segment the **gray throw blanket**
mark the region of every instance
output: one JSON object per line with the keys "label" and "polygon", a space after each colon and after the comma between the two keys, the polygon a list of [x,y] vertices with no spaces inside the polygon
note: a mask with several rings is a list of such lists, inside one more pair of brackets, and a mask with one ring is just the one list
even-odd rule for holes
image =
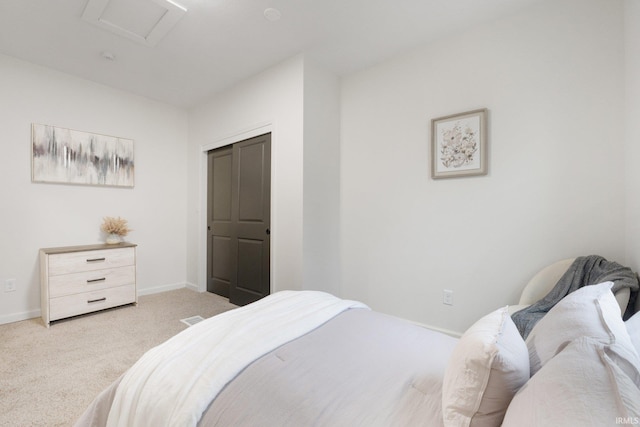
{"label": "gray throw blanket", "polygon": [[[557,303],[565,296],[583,286],[597,284],[608,281],[615,282],[612,290],[615,294],[619,289],[630,288],[631,294],[630,302],[635,301],[639,287],[637,275],[631,269],[614,262],[608,261],[603,257],[595,255],[576,258],[567,271],[559,280],[552,290],[542,299],[530,306],[513,314],[512,318],[522,336],[525,340],[537,322]],[[634,304],[629,304],[625,317],[626,318],[632,314]]]}

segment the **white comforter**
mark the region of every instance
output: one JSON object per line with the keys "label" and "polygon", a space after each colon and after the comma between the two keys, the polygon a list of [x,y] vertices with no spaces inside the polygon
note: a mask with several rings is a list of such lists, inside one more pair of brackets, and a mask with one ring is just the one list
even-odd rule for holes
{"label": "white comforter", "polygon": [[[349,308],[367,308],[363,303],[342,300],[326,293],[311,291],[282,291],[247,306],[226,312],[196,324],[162,344],[150,350],[126,372],[118,388],[109,414],[107,426],[195,426],[210,403],[225,385],[250,363],[276,348],[311,331]],[[265,322],[266,315],[270,321]]]}

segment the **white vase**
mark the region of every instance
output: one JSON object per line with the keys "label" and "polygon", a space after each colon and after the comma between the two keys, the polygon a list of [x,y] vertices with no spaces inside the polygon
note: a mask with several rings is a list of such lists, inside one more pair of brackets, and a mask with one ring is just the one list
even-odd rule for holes
{"label": "white vase", "polygon": [[106,243],[109,244],[116,244],[121,243],[122,239],[123,238],[119,235],[114,233],[111,233],[107,235],[106,239]]}

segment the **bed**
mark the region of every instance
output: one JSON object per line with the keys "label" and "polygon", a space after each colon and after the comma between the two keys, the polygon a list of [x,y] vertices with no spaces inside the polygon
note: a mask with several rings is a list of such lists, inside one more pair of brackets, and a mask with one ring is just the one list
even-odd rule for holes
{"label": "bed", "polygon": [[[313,291],[284,291],[196,324],[146,354],[117,381],[99,395],[81,417],[75,426],[471,426],[615,425],[640,419],[640,313],[623,323],[620,308],[627,305],[629,295],[613,295],[611,281],[579,289],[562,300],[536,326],[525,342],[510,317],[509,307],[501,307],[478,320],[458,339],[370,309],[364,304]],[[537,289],[548,288],[562,266],[537,274],[526,287],[519,305],[527,305]]]}

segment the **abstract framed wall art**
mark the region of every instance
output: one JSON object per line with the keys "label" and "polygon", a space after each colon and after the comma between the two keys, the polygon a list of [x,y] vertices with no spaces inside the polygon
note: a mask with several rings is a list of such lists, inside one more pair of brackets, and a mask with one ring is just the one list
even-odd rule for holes
{"label": "abstract framed wall art", "polygon": [[71,184],[124,187],[134,187],[134,140],[73,130],[48,125],[32,124],[32,182],[60,183]]}
{"label": "abstract framed wall art", "polygon": [[434,179],[465,176],[484,175],[488,173],[487,162],[487,109],[480,109],[433,119],[431,123],[431,177]]}

